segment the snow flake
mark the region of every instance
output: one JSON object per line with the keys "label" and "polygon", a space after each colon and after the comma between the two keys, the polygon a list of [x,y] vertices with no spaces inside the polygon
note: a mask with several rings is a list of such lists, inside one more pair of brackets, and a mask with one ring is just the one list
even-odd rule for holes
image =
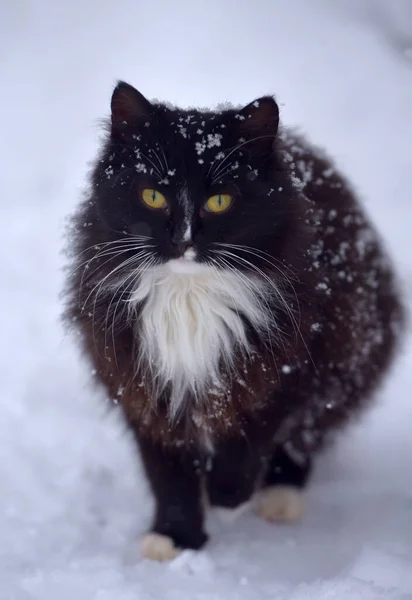
{"label": "snow flake", "polygon": [[[184,125],[178,123],[177,126],[180,134],[181,134],[186,140],[188,136],[187,132],[187,128],[183,126]],[[181,119],[180,119],[178,120],[183,120]]]}
{"label": "snow flake", "polygon": [[216,133],[214,134],[208,134],[207,139],[208,139],[207,146],[209,148],[216,146],[218,147],[221,146],[221,141],[223,137],[221,134]]}
{"label": "snow flake", "polygon": [[195,148],[198,155],[199,155],[203,154],[206,148],[206,143],[203,138],[203,140],[200,142],[196,142],[195,144]]}
{"label": "snow flake", "polygon": [[325,282],[321,282],[317,284],[316,289],[319,290],[325,291],[326,294],[329,295],[331,294],[331,290]]}

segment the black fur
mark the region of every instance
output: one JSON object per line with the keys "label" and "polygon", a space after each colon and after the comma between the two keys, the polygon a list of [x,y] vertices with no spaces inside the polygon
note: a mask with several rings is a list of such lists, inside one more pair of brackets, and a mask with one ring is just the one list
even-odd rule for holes
{"label": "black fur", "polygon": [[[152,530],[170,536],[178,547],[199,548],[205,541],[201,489],[204,484],[212,504],[231,508],[249,499],[257,487],[278,485],[305,486],[313,455],[335,432],[364,408],[391,363],[404,316],[390,265],[380,241],[350,187],[328,158],[290,131],[279,128],[278,108],[272,97],[265,97],[240,110],[230,108],[217,111],[181,110],[148,101],[132,87],[121,82],[113,94],[111,127],[91,177],[90,191],[73,220],[70,242],[73,274],[68,281],[66,318],[80,332],[83,348],[110,397],[120,404],[138,442],[157,506]],[[160,265],[184,253],[185,210],[182,193],[190,204],[192,235],[199,262],[213,261],[217,241],[236,245],[226,259],[229,266],[245,274],[254,273],[275,282],[284,299],[267,297],[276,319],[268,339],[248,325],[254,352],[250,357],[236,356],[238,377],[232,377],[222,364],[220,392],[198,402],[192,397],[176,420],[170,420],[167,389],[159,399],[133,360],[140,335],[127,319],[128,288],[119,282],[120,275],[134,274],[136,249],[122,245],[137,235],[152,236],[151,256]],[[235,201],[223,215],[205,211],[206,199],[216,193],[230,193]],[[140,199],[144,187],[156,188],[168,198],[165,210],[150,210]],[[209,452],[206,437],[212,438],[213,452]],[[120,266],[127,257],[131,266]]]}

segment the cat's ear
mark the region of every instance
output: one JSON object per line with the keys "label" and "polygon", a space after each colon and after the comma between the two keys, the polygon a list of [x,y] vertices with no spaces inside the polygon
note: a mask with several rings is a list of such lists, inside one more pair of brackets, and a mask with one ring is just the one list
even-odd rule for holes
{"label": "cat's ear", "polygon": [[123,130],[125,126],[137,126],[146,122],[150,119],[153,107],[149,101],[139,92],[132,86],[120,80],[114,90],[111,99],[111,119],[112,135]]}
{"label": "cat's ear", "polygon": [[254,140],[256,143],[260,142],[266,145],[264,140],[271,145],[277,133],[279,124],[279,109],[277,104],[273,97],[269,96],[264,96],[250,103],[234,116],[238,123],[238,130],[243,138],[248,141]]}

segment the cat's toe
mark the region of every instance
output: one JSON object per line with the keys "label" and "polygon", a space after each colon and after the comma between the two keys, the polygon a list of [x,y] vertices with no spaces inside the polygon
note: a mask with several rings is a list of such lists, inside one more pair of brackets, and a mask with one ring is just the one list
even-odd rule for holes
{"label": "cat's toe", "polygon": [[301,490],[295,487],[279,485],[263,489],[257,495],[255,501],[255,511],[258,516],[268,521],[276,521],[289,523],[297,521],[302,518],[304,511],[304,498]]}
{"label": "cat's toe", "polygon": [[143,557],[152,560],[164,562],[174,559],[180,552],[170,537],[153,532],[152,532],[145,535],[142,541],[141,552]]}

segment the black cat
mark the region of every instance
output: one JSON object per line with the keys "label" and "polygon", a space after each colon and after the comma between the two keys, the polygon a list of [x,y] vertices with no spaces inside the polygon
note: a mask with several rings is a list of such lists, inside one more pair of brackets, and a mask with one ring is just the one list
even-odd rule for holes
{"label": "black cat", "polygon": [[80,332],[84,350],[113,401],[120,404],[137,440],[156,502],[156,512],[151,532],[144,540],[143,555],[160,560],[171,558],[182,548],[200,548],[207,538],[203,528],[204,497],[214,506],[236,507],[253,497],[258,512],[268,520],[300,518],[303,507],[300,491],[309,475],[312,456],[334,432],[364,407],[391,362],[403,319],[390,265],[377,236],[346,181],[324,155],[288,130],[279,128],[278,106],[272,97],[262,97],[244,108],[218,111],[183,110],[148,101],[127,83],[119,83],[112,96],[110,129],[93,172],[88,195],[75,216],[69,242],[73,269],[68,281],[66,318]]}

